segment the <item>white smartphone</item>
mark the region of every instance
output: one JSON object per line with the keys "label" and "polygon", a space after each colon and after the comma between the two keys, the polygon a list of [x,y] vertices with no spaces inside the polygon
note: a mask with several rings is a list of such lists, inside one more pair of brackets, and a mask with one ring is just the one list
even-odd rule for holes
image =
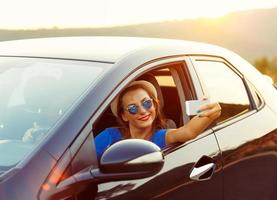
{"label": "white smartphone", "polygon": [[200,107],[205,104],[209,103],[209,102],[208,98],[207,100],[194,100],[186,101],[185,104],[186,110],[186,114],[189,116],[191,116],[199,114]]}

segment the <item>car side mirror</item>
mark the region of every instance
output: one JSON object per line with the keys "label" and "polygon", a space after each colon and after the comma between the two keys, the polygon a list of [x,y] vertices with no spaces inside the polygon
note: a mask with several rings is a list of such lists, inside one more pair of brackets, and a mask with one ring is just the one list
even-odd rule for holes
{"label": "car side mirror", "polygon": [[118,142],[109,147],[103,154],[100,161],[99,169],[95,169],[87,168],[60,182],[56,189],[47,199],[54,199],[61,198],[66,196],[75,194],[81,191],[82,189],[91,184],[97,184],[111,181],[128,180],[142,178],[146,178],[156,174],[160,171],[164,164],[164,158],[159,147],[153,143],[145,140],[137,139],[126,139]]}
{"label": "car side mirror", "polygon": [[159,172],[163,166],[164,162],[164,159],[160,149],[157,145],[151,142],[145,140],[139,139],[126,139],[118,142],[109,147],[103,154],[100,160],[99,170],[92,170],[91,172],[94,177],[98,178],[100,182],[103,182],[117,180],[128,180],[132,179],[143,178],[151,176]]}
{"label": "car side mirror", "polygon": [[123,140],[114,144],[105,151],[100,160],[100,168],[101,172],[106,173],[116,173],[133,172],[154,173],[159,171],[163,165],[164,162],[162,154],[159,147],[153,143],[145,140],[137,139],[126,139],[128,140]]}

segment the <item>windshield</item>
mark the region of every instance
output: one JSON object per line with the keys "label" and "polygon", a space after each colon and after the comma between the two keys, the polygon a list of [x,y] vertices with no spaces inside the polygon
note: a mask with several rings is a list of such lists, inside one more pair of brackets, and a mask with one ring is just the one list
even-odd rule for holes
{"label": "windshield", "polygon": [[0,57],[0,150],[0,172],[8,169],[20,161],[40,143],[47,134],[50,128],[57,122],[80,95],[102,75],[109,64],[90,62],[72,61],[52,59],[24,58],[16,58]]}

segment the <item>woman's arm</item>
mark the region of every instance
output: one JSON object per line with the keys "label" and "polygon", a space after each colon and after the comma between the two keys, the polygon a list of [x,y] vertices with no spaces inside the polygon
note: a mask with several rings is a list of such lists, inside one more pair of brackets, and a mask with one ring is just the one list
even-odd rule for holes
{"label": "woman's arm", "polygon": [[189,140],[193,139],[199,135],[201,133],[216,119],[220,116],[221,112],[221,108],[219,104],[217,103],[213,103],[209,104],[206,104],[201,107],[201,111],[199,115],[192,118],[188,123],[181,127],[176,129],[169,129],[166,135],[166,144],[170,144],[178,142],[185,142]]}

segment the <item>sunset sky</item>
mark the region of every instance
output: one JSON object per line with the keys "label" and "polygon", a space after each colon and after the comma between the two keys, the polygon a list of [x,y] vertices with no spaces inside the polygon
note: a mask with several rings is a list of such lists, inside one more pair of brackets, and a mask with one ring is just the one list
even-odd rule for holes
{"label": "sunset sky", "polygon": [[160,21],[179,19],[191,19],[201,17],[218,17],[230,12],[261,8],[271,8],[277,6],[277,0],[193,0],[191,1],[185,0],[104,0],[0,0],[1,5],[0,10],[0,29],[26,29],[49,28],[57,27],[61,28],[78,27],[95,27],[112,26]]}

